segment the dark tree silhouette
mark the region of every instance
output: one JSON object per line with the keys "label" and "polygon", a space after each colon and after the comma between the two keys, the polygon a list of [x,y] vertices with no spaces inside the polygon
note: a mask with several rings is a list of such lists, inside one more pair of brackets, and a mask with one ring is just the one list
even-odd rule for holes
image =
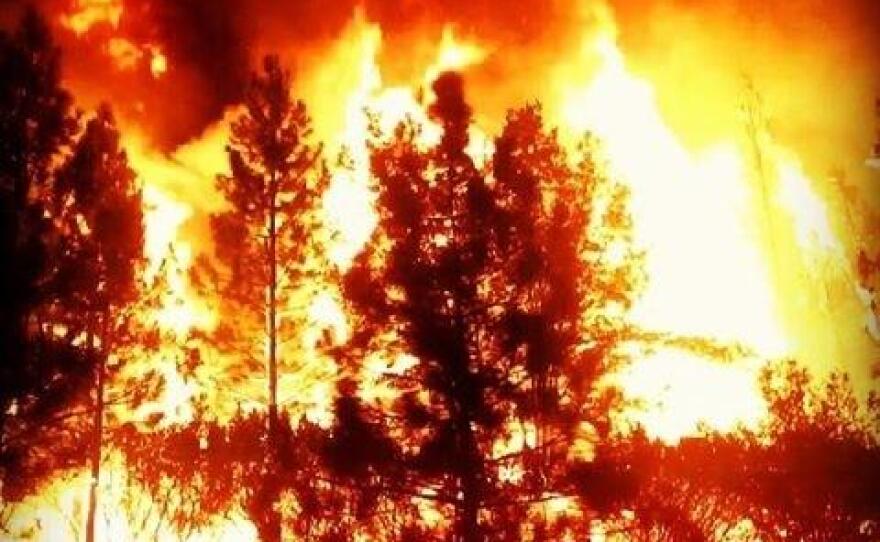
{"label": "dark tree silhouette", "polygon": [[52,193],[55,220],[61,233],[56,290],[64,301],[64,314],[58,318],[68,328],[84,334],[87,354],[95,360],[93,431],[90,459],[92,475],[86,532],[87,540],[94,541],[97,492],[103,449],[107,373],[110,357],[120,354],[122,345],[129,341],[140,293],[138,277],[143,265],[144,238],[141,193],[135,182],[135,174],[128,165],[126,154],[120,147],[119,136],[112,113],[107,106],[102,106],[87,124],[71,155],[58,175]]}
{"label": "dark tree silhouette", "polygon": [[[264,447],[253,445],[265,436],[266,412],[241,411],[222,424],[213,419],[209,407],[202,405],[191,423],[144,433],[132,425],[125,426],[113,436],[126,456],[126,463],[137,482],[159,501],[167,504],[161,518],[182,533],[194,532],[231,511],[244,510],[255,520],[263,518],[267,507],[276,504],[259,500],[265,495],[277,498],[282,492],[295,495],[294,512],[284,517],[285,536],[298,540],[349,540],[350,524],[366,519],[352,508],[345,492],[334,492],[327,482],[319,453],[327,435],[323,429],[306,421],[299,422],[294,429],[284,411],[279,415],[276,442],[281,452],[271,480],[266,480]],[[261,539],[269,534],[255,521]],[[270,483],[272,491],[259,492]]]}
{"label": "dark tree silhouette", "polygon": [[[401,124],[391,141],[372,150],[372,172],[378,184],[380,225],[371,245],[360,255],[344,279],[344,292],[356,317],[354,337],[340,355],[356,364],[389,332],[394,338],[382,347],[414,356],[410,367],[386,378],[399,395],[390,411],[359,403],[356,393],[342,393],[337,406],[337,422],[325,452],[333,472],[362,484],[371,483],[387,495],[398,493],[432,501],[453,513],[452,540],[467,541],[518,539],[523,532],[490,518],[518,517],[517,526],[528,523],[529,506],[563,491],[565,458],[571,450],[579,421],[592,421],[601,435],[606,424],[592,413],[602,400],[592,394],[598,377],[609,370],[618,329],[603,315],[610,305],[628,306],[632,289],[631,262],[625,245],[627,224],[620,193],[588,161],[571,168],[555,134],[544,129],[538,107],[530,106],[510,113],[495,150],[490,169],[480,170],[466,151],[472,114],[464,99],[461,77],[447,72],[432,86],[437,98],[429,114],[444,130],[437,147],[421,149],[416,127]],[[598,255],[617,242],[623,243],[619,266]],[[519,436],[523,443],[498,452],[499,443]],[[512,478],[502,474],[504,470],[523,473]]]}
{"label": "dark tree silhouette", "polygon": [[678,472],[697,471],[707,487],[713,488],[723,507],[748,519],[762,540],[796,540],[815,541],[844,540],[861,541],[876,540],[880,534],[880,507],[875,496],[880,477],[880,426],[877,422],[876,397],[871,400],[872,412],[861,408],[846,374],[834,373],[820,386],[807,370],[789,362],[765,371],[762,382],[771,413],[763,432],[748,432],[735,439],[712,439],[683,446],[679,452]]}
{"label": "dark tree silhouette", "polygon": [[821,388],[805,369],[788,362],[768,368],[762,378],[764,393],[770,408],[768,419],[760,429],[687,438],[674,447],[650,441],[641,433],[608,443],[596,450],[596,462],[605,465],[601,470],[584,464],[572,470],[572,479],[588,507],[603,511],[609,525],[635,540],[698,541],[746,539],[824,541],[876,541],[880,524],[880,511],[875,496],[880,476],[880,452],[876,398],[867,412],[858,402],[845,375],[833,373]]}
{"label": "dark tree silhouette", "polygon": [[[59,155],[69,144],[77,128],[77,118],[69,94],[60,86],[59,51],[53,42],[46,24],[33,10],[27,10],[15,34],[0,33],[0,261],[4,262],[3,278],[0,282],[0,471],[4,496],[13,497],[49,472],[54,465],[72,464],[79,460],[59,449],[70,418],[63,412],[86,383],[90,372],[79,350],[72,345],[72,336],[56,329],[46,313],[59,296],[53,289],[57,263],[53,257],[57,238],[50,216],[48,195]],[[41,462],[32,451],[37,448],[53,450],[53,466]]]}
{"label": "dark tree silhouette", "polygon": [[3,494],[13,502],[56,471],[91,462],[92,477],[87,534],[93,540],[97,482],[100,473],[107,367],[111,355],[120,356],[119,346],[132,342],[130,322],[140,291],[135,281],[142,257],[143,240],[140,192],[134,186],[134,175],[127,165],[109,109],[102,106],[77,140],[79,113],[73,111],[70,96],[60,87],[59,54],[44,23],[33,11],[27,11],[16,36],[0,36],[0,71],[2,75],[2,102],[0,106],[2,202],[2,248],[4,260],[12,263],[2,283],[2,390],[0,394]]}
{"label": "dark tree silhouette", "polygon": [[267,430],[264,482],[255,487],[256,521],[264,540],[275,541],[281,537],[280,515],[274,510],[280,489],[275,482],[278,468],[280,419],[277,389],[279,366],[284,362],[291,363],[301,321],[297,315],[304,314],[302,297],[314,285],[313,276],[321,267],[319,246],[315,232],[319,225],[318,206],[327,178],[320,160],[321,147],[311,142],[311,122],[303,102],[292,98],[290,75],[281,66],[277,57],[269,56],[264,59],[262,72],[254,75],[245,97],[243,112],[233,124],[228,150],[231,175],[218,177],[217,186],[230,205],[230,210],[211,217],[218,267],[203,263],[200,282],[217,288],[226,312],[237,316],[221,325],[215,338],[220,347],[237,355],[243,364],[231,371],[243,379],[250,378],[262,368],[268,373]]}

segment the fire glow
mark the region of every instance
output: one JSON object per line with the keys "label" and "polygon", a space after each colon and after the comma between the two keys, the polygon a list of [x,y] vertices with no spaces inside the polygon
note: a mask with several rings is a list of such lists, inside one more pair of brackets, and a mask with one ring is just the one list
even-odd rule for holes
{"label": "fire glow", "polygon": [[[763,209],[757,184],[740,134],[697,153],[687,150],[664,123],[651,94],[649,83],[627,72],[623,57],[613,40],[614,28],[587,37],[575,57],[599,57],[598,72],[590,74],[576,62],[559,68],[586,79],[584,85],[562,86],[558,93],[566,97],[555,120],[570,135],[591,131],[604,142],[610,170],[632,187],[637,240],[647,252],[649,285],[634,312],[634,319],[650,328],[743,343],[763,356],[776,357],[796,354],[775,296],[766,229],[761,227]],[[333,262],[343,270],[369,237],[376,221],[369,184],[366,110],[377,115],[384,134],[409,115],[424,127],[424,145],[432,144],[439,136],[439,128],[430,121],[413,88],[384,86],[377,59],[381,46],[381,28],[356,15],[322,65],[334,77],[357,66],[351,90],[343,91],[341,131],[328,137],[337,153],[344,149],[352,163],[335,171],[323,207],[335,235],[329,248]],[[840,242],[830,227],[822,199],[812,190],[815,182],[804,176],[796,162],[771,147],[773,209],[786,209],[792,221],[776,226],[796,236],[802,252],[832,259],[843,268]],[[732,428],[737,422],[757,422],[762,407],[756,386],[733,384],[737,401],[726,401],[718,408],[743,410],[736,412],[706,412],[682,429],[681,420],[693,417],[691,407],[651,414],[653,432],[675,438],[696,429],[697,422],[715,420],[715,428]],[[180,229],[179,213],[192,213],[192,203],[168,198],[153,209],[155,218],[147,221],[148,238],[158,238],[185,271],[193,249]],[[203,302],[185,288],[184,272],[176,272],[176,296],[163,307],[158,317],[182,336],[188,327],[207,326],[218,315],[196,317]],[[477,68],[482,49],[478,43],[458,43],[451,28],[446,28],[438,45],[435,62],[426,68],[423,83],[444,69]],[[208,131],[204,139],[187,145],[197,152],[183,159],[222,166],[222,139],[213,134],[225,132],[221,125]],[[330,297],[321,297],[311,311],[317,323],[331,323],[344,335],[344,319]],[[728,388],[725,372],[741,373],[747,381],[755,378],[756,369],[748,365],[705,375],[717,393]],[[656,366],[678,363],[679,354],[648,360],[660,378],[675,378],[676,370],[664,371]],[[193,175],[206,187],[220,170],[189,168],[184,160],[182,175]],[[475,126],[471,154],[479,162],[488,140]],[[168,167],[163,162],[142,162],[144,180],[167,177],[182,173],[150,174],[150,167]],[[171,254],[160,247],[151,252],[151,267],[156,268]],[[681,254],[701,254],[698,263]],[[659,388],[688,385],[657,382]],[[322,114],[319,103],[315,118],[334,117]],[[796,198],[807,198],[813,205],[805,206]],[[690,379],[688,370],[677,378]],[[315,74],[319,81],[332,76]]]}
{"label": "fire glow", "polygon": [[[760,426],[768,414],[758,377],[769,359],[800,358],[821,369],[825,356],[843,356],[846,336],[818,331],[843,318],[860,331],[875,321],[871,308],[857,294],[858,283],[849,261],[852,232],[847,232],[826,179],[811,176],[797,151],[781,143],[763,123],[750,133],[751,116],[773,113],[729,103],[742,117],[742,130],[696,144],[669,123],[651,79],[634,71],[622,46],[611,7],[579,6],[572,11],[589,13],[591,22],[562,54],[554,54],[547,79],[535,82],[533,93],[568,149],[574,151],[586,131],[598,138],[607,173],[629,188],[635,245],[644,253],[644,287],[627,317],[636,328],[686,337],[705,337],[746,352],[741,358],[722,362],[669,345],[644,349],[635,342],[630,348],[638,360],[610,377],[629,402],[615,421],[622,430],[639,423],[651,437],[672,444],[710,429],[723,433]],[[123,379],[157,371],[162,383],[160,396],[134,409],[115,407],[111,416],[120,423],[132,422],[147,431],[191,423],[202,407],[221,420],[266,406],[266,376],[254,376],[243,382],[230,380],[223,353],[201,350],[203,364],[186,371],[186,357],[201,347],[193,338],[236,316],[222,313],[218,301],[199,293],[190,276],[199,257],[213,254],[208,217],[226,206],[215,186],[216,175],[229,172],[225,149],[238,106],[232,105],[199,135],[170,150],[160,148],[136,115],[120,115],[122,141],[143,189],[147,283],[164,285],[157,306],[144,316],[157,324],[162,337],[158,348],[125,367]],[[430,55],[388,48],[387,29],[357,8],[336,36],[325,41],[294,67],[294,89],[304,98],[328,161],[330,182],[320,207],[327,230],[320,232],[331,263],[340,274],[348,270],[377,227],[376,195],[370,173],[370,142],[391,137],[397,124],[409,119],[421,128],[418,144],[429,148],[441,140],[442,128],[429,117],[432,81],[450,69],[475,79],[468,89],[479,103],[493,100],[481,71],[499,51],[500,44],[451,23],[419,40]],[[353,333],[338,284],[323,284],[299,306],[281,310],[305,312],[308,324],[293,347],[304,353],[294,367],[285,367],[279,378],[279,401],[290,415],[328,429],[332,424],[336,382],[343,372],[319,347],[322,341],[343,345]],[[197,531],[182,534],[160,517],[149,516],[156,503],[128,477],[123,455],[112,450],[102,473],[98,540],[257,540],[257,530],[242,510],[233,510]],[[106,37],[101,49],[117,71],[139,71],[157,82],[172,80],[185,70],[163,44],[125,35],[121,23],[131,1],[77,0],[55,22],[78,41]],[[89,475],[85,469],[59,477],[21,504],[13,530],[40,523],[31,540],[49,541],[81,539]],[[468,154],[479,167],[492,158],[493,135],[504,121],[476,109],[476,123],[471,126]],[[402,370],[412,361],[404,353],[389,352],[361,377],[362,396],[373,402],[388,398],[376,375]],[[492,452],[499,457],[528,445],[535,429],[521,428]],[[420,503],[426,525],[446,521],[439,509]],[[544,505],[564,512],[570,504],[561,497]],[[846,299],[835,308],[829,290]],[[408,77],[400,77],[398,64],[409,64]],[[521,475],[513,467],[504,475],[514,480]],[[610,541],[599,528],[593,539]],[[139,532],[135,528],[139,521],[151,527]],[[815,283],[824,293],[812,294]]]}

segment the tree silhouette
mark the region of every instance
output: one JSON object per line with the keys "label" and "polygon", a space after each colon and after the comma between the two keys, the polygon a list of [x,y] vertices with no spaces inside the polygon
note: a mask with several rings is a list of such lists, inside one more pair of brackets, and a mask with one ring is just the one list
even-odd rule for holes
{"label": "tree silhouette", "polygon": [[[0,258],[5,264],[0,290],[0,469],[3,494],[12,498],[56,467],[77,463],[80,458],[61,449],[71,418],[64,412],[86,383],[90,371],[81,351],[72,344],[73,336],[55,328],[47,313],[59,296],[53,289],[58,268],[54,256],[58,236],[51,218],[49,194],[58,157],[69,145],[77,127],[77,116],[70,96],[60,85],[60,52],[53,42],[46,23],[32,10],[27,10],[15,34],[0,33]],[[51,465],[37,457],[36,448],[53,450]]]}
{"label": "tree silhouette", "polygon": [[292,97],[290,75],[281,66],[277,57],[269,56],[264,59],[262,72],[254,75],[244,101],[243,112],[233,124],[228,150],[231,175],[218,177],[217,186],[228,202],[231,209],[211,217],[218,266],[203,263],[200,281],[216,288],[226,310],[237,317],[220,326],[215,338],[220,347],[238,357],[242,363],[231,371],[243,379],[265,367],[268,377],[266,460],[264,481],[255,489],[254,500],[263,503],[257,523],[265,540],[279,540],[281,535],[280,517],[274,509],[279,490],[273,482],[278,460],[278,435],[281,430],[277,388],[279,367],[283,357],[291,358],[301,321],[290,314],[303,315],[303,297],[318,269],[319,246],[315,235],[318,225],[317,207],[327,178],[320,162],[321,148],[311,142],[311,123],[304,104]]}
{"label": "tree silhouette", "polygon": [[[296,365],[309,296],[327,282],[319,206],[327,178],[304,104],[291,96],[291,79],[276,57],[267,57],[248,88],[228,145],[230,174],[216,179],[228,208],[211,218],[215,254],[200,261],[192,278],[218,300],[222,321],[208,339],[228,360],[233,386],[266,377],[266,411],[244,407],[223,423],[197,398],[191,423],[158,427],[115,423],[113,402],[135,403],[156,387],[122,380],[124,364],[159,339],[144,310],[154,299],[141,282],[144,237],[141,195],[109,106],[83,117],[60,84],[60,55],[43,20],[31,9],[13,33],[0,32],[0,260],[6,264],[0,283],[0,533],[21,497],[39,492],[41,481],[65,468],[92,467],[85,539],[94,541],[103,456],[110,443],[124,454],[132,491],[148,490],[159,507],[127,511],[147,539],[168,523],[182,539],[230,512],[247,512],[264,541],[280,542],[283,533],[304,540],[496,541],[593,539],[599,530],[609,539],[660,541],[742,540],[867,541],[880,539],[880,396],[872,393],[864,409],[845,374],[835,372],[821,382],[793,362],[772,365],[760,379],[769,414],[759,427],[685,438],[676,446],[650,440],[642,427],[619,433],[613,421],[622,400],[606,379],[640,347],[677,349],[726,362],[752,354],[747,347],[638,328],[624,317],[637,288],[639,258],[631,247],[626,191],[606,176],[589,137],[576,153],[565,150],[535,104],[509,111],[487,157],[475,158],[471,149],[473,112],[465,100],[462,77],[448,72],[434,81],[429,117],[440,129],[436,143],[414,121],[403,122],[390,137],[377,130],[370,142],[371,172],[378,196],[379,227],[341,282],[353,329],[348,343],[333,349],[341,368],[331,430],[293,419],[278,391],[279,374]],[[877,314],[880,258],[870,224],[878,221],[865,206],[849,226],[860,231],[856,273]],[[744,107],[759,176],[762,172],[760,103],[752,88]],[[388,364],[376,377],[376,358]]]}
{"label": "tree silhouette", "polygon": [[118,356],[133,330],[134,309],[141,293],[138,278],[143,262],[143,223],[141,195],[125,153],[120,147],[119,136],[112,113],[105,105],[88,122],[71,155],[58,175],[52,191],[56,222],[60,225],[61,238],[56,290],[64,301],[64,314],[58,318],[68,328],[84,333],[86,353],[95,360],[94,440],[91,446],[91,483],[86,535],[89,541],[94,540],[97,493],[103,449],[105,409],[105,391],[109,358]]}
{"label": "tree silhouette", "polygon": [[[692,469],[711,464],[711,470],[702,476],[710,487],[716,487],[727,508],[749,519],[763,540],[873,540],[880,536],[880,509],[874,496],[880,477],[880,426],[877,422],[876,398],[872,399],[873,411],[867,412],[860,407],[847,376],[834,372],[820,386],[807,370],[790,362],[767,370],[762,377],[764,393],[769,405],[770,417],[763,432],[747,434],[733,441],[714,440],[690,445],[697,453],[682,449],[685,461],[682,466]],[[704,457],[693,457],[701,450],[707,451]]]}
{"label": "tree silhouette", "polygon": [[572,479],[589,507],[603,512],[608,524],[635,540],[738,540],[875,541],[880,527],[880,512],[874,496],[880,476],[880,456],[876,404],[867,412],[860,406],[845,375],[833,373],[821,387],[804,368],[788,362],[771,365],[762,376],[763,391],[769,406],[769,415],[762,427],[725,435],[714,433],[686,439],[674,446],[649,441],[642,432],[607,443],[596,450],[596,462],[605,466],[600,470],[583,465],[572,470]]}
{"label": "tree silhouette", "polygon": [[[632,290],[632,276],[625,248],[618,266],[597,257],[612,240],[625,241],[626,220],[620,193],[598,173],[587,158],[577,167],[570,166],[555,134],[543,128],[539,109],[533,105],[510,113],[496,145],[490,169],[481,170],[466,151],[472,114],[464,99],[461,77],[447,72],[432,85],[437,99],[430,109],[431,118],[442,127],[442,137],[436,147],[420,149],[417,127],[401,124],[391,141],[372,149],[372,172],[378,183],[380,224],[374,240],[344,277],[344,292],[356,317],[356,334],[340,355],[357,365],[382,337],[394,336],[385,349],[412,355],[410,367],[385,377],[398,395],[390,411],[360,403],[354,393],[343,393],[337,405],[337,421],[325,453],[334,472],[359,481],[382,479],[381,491],[415,496],[453,510],[452,539],[464,541],[518,539],[523,534],[489,518],[516,517],[524,525],[530,506],[563,490],[565,458],[571,450],[578,425],[603,401],[590,395],[591,387],[611,365],[617,329],[600,315],[612,305],[627,306]],[[498,451],[499,443],[519,438],[520,443]]]}

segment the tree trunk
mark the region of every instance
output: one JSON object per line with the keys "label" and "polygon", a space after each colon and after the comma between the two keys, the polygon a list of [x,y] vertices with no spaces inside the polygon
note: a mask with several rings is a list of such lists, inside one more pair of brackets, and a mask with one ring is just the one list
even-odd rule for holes
{"label": "tree trunk", "polygon": [[268,315],[269,352],[268,366],[269,378],[269,440],[271,445],[275,444],[274,440],[276,435],[278,410],[277,403],[277,317],[276,313],[277,297],[277,251],[276,196],[275,191],[276,177],[273,172],[272,181],[271,198],[269,214],[269,253],[268,257],[270,270],[269,286]]}
{"label": "tree trunk", "polygon": [[465,397],[458,396],[452,400],[456,403],[454,411],[456,429],[458,433],[461,462],[457,469],[461,498],[458,504],[456,532],[456,542],[479,542],[483,540],[479,526],[479,513],[482,501],[482,486],[480,475],[482,461],[472,426],[474,414],[467,398],[473,385],[470,367],[470,360],[466,345],[466,328],[460,300],[456,299],[455,303],[454,324],[461,348],[451,367],[453,381],[457,383],[457,394],[465,394]]}
{"label": "tree trunk", "polygon": [[[458,396],[453,399],[457,402],[456,413],[463,463],[459,469],[459,484],[461,491],[461,499],[458,504],[455,532],[456,542],[482,542],[479,524],[479,515],[482,499],[482,485],[479,479],[479,467],[481,460],[472,426],[474,415],[469,405]],[[457,339],[460,343],[460,350],[455,355],[451,369],[454,381],[458,383],[458,393],[468,394],[472,385],[471,358],[467,347],[468,341],[468,330],[463,305],[468,296],[464,292],[468,290],[459,274],[453,287],[453,325]],[[459,244],[458,218],[456,183],[450,181],[448,194],[450,219],[449,245],[456,259],[458,269],[462,267],[461,254],[462,248]]]}
{"label": "tree trunk", "polygon": [[6,434],[6,406],[9,402],[5,396],[0,399],[0,455],[5,456],[6,454],[7,441]]}
{"label": "tree trunk", "polygon": [[86,532],[86,542],[94,542],[96,538],[96,519],[98,503],[98,486],[100,478],[101,468],[103,424],[103,417],[105,405],[104,400],[105,374],[105,362],[106,358],[103,353],[99,353],[95,345],[95,338],[94,333],[90,324],[87,338],[91,354],[100,356],[95,366],[96,378],[96,401],[94,413],[94,438],[91,451],[91,470]]}
{"label": "tree trunk", "polygon": [[264,481],[264,491],[268,492],[270,497],[264,504],[268,507],[265,511],[266,529],[265,542],[280,542],[282,538],[282,526],[280,514],[273,509],[277,501],[277,491],[269,488],[275,488],[276,471],[279,463],[278,452],[278,439],[277,366],[277,258],[277,208],[276,199],[277,173],[273,171],[271,181],[269,219],[269,251],[268,260],[270,271],[268,301],[268,322],[269,344],[268,366],[269,392],[268,419],[268,455],[265,475],[269,478]]}
{"label": "tree trunk", "polygon": [[[462,497],[458,513],[457,538],[458,542],[483,542],[480,532],[479,521],[479,511],[481,506],[480,485],[473,459],[469,458],[465,466],[461,482]],[[467,429],[466,433],[472,433]]]}

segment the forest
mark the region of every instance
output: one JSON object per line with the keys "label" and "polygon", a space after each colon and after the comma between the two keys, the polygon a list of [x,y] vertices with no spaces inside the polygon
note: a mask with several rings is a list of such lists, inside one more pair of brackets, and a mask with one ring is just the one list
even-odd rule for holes
{"label": "forest", "polygon": [[[816,235],[801,237],[799,227],[814,227],[761,195],[761,186],[806,187],[767,133],[760,85],[744,92],[743,177],[750,176],[748,227],[762,232],[748,251],[713,230],[704,206],[712,248],[695,256],[718,261],[745,291],[718,292],[719,299],[742,299],[742,306],[718,307],[743,334],[712,333],[714,320],[675,295],[701,296],[698,283],[668,294],[655,318],[642,316],[661,272],[649,241],[662,232],[644,226],[645,207],[663,204],[630,176],[659,177],[663,162],[620,153],[613,118],[561,126],[557,108],[539,93],[483,110],[485,81],[473,83],[468,70],[480,53],[444,30],[445,49],[415,92],[355,104],[340,145],[330,140],[322,113],[347,107],[301,97],[300,64],[272,50],[235,69],[245,73],[217,124],[198,137],[215,140],[200,177],[176,175],[188,157],[149,137],[113,88],[73,91],[68,80],[68,50],[61,42],[91,33],[90,23],[121,33],[120,23],[53,22],[42,8],[25,7],[0,28],[0,457],[0,540],[335,541],[880,541],[880,361],[859,372],[843,358],[858,348],[877,361],[880,272],[880,220],[863,201],[847,226],[851,245],[834,239],[838,217]],[[773,297],[808,299],[806,306],[767,301],[768,311],[811,322],[799,337],[851,344],[818,351],[825,371],[765,333],[754,276],[762,276]],[[834,284],[820,257],[805,258],[798,284],[786,275],[824,232],[870,317],[855,324],[835,317]],[[177,58],[154,42],[147,48],[131,37],[129,58],[144,81],[174,78]],[[153,175],[176,176],[193,202],[207,202],[202,222],[186,231]],[[664,415],[659,392],[698,397]],[[719,188],[709,196],[721,207],[737,205]],[[659,140],[644,139],[658,153],[673,152]],[[839,177],[852,202],[865,197]],[[332,82],[317,87],[333,101]],[[602,107],[605,93],[585,93]],[[692,283],[687,269],[670,275]],[[752,254],[762,275],[750,275]],[[681,378],[659,390],[651,383]],[[750,378],[743,389],[723,387]]]}

